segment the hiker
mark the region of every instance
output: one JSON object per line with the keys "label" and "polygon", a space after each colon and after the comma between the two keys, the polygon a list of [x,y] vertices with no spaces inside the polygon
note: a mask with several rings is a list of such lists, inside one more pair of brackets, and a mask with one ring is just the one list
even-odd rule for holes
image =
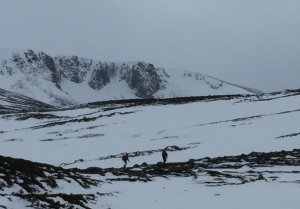
{"label": "hiker", "polygon": [[124,152],[126,153],[123,153],[122,160],[124,161],[124,165],[123,167],[124,169],[127,165],[127,161],[130,162],[129,159],[128,153]]}
{"label": "hiker", "polygon": [[168,157],[167,148],[168,147],[164,148],[162,151],[162,154],[163,162],[166,163]]}

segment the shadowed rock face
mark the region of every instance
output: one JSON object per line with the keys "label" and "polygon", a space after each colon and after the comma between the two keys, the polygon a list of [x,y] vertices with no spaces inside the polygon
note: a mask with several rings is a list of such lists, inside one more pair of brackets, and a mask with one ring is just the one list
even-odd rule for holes
{"label": "shadowed rock face", "polygon": [[115,76],[116,72],[116,68],[115,64],[111,63],[113,64],[103,63],[99,62],[96,66],[92,73],[89,83],[89,86],[94,89],[99,90],[109,83],[111,79]]}
{"label": "shadowed rock face", "polygon": [[46,66],[51,72],[52,82],[55,83],[57,88],[61,89],[60,85],[61,79],[60,74],[56,69],[55,62],[54,64],[54,59],[50,56],[46,54],[41,52],[40,55],[40,59],[44,62]]}
{"label": "shadowed rock face", "polygon": [[41,76],[45,77],[46,80],[50,80],[51,81],[55,84],[57,88],[61,89],[60,84],[61,79],[60,78],[60,74],[57,70],[54,61],[54,59],[50,56],[42,52],[36,53],[32,50],[28,50],[22,54],[17,53],[13,54],[11,59],[12,63],[7,61],[3,63],[5,63],[3,67],[4,67],[8,69],[12,69],[12,73],[13,75],[13,69],[18,70],[19,70],[24,73],[34,76]]}
{"label": "shadowed rock face", "polygon": [[12,55],[11,59],[2,61],[2,66],[0,66],[0,74],[13,75],[19,70],[21,71],[30,77],[35,76],[41,76],[47,80],[52,81],[58,89],[61,89],[61,76],[74,83],[81,83],[86,81],[90,87],[96,90],[101,90],[106,85],[111,82],[112,79],[125,80],[130,88],[134,91],[136,96],[143,98],[150,98],[159,90],[164,87],[163,82],[164,81],[163,76],[167,74],[159,72],[163,69],[156,68],[151,64],[142,62],[134,63],[122,63],[104,62],[96,61],[91,59],[81,58],[77,56],[64,56],[52,57],[42,52],[37,53],[31,50],[29,50],[22,53],[16,53]]}
{"label": "shadowed rock face", "polygon": [[[158,69],[151,64],[140,62],[134,64],[130,64],[122,63],[120,66],[115,63],[98,62],[88,59],[78,58],[76,55],[71,57],[58,57],[54,58],[58,69],[60,69],[63,76],[69,80],[75,83],[81,83],[85,80],[87,80],[90,87],[96,90],[100,90],[119,74],[121,75],[120,80],[125,80],[130,88],[135,91],[136,96],[143,98],[150,98],[155,93],[163,87],[162,83],[163,79],[161,77],[158,73]],[[91,74],[90,78],[87,77],[87,73],[91,70]]]}
{"label": "shadowed rock face", "polygon": [[94,70],[92,74],[91,79],[89,82],[89,86],[94,89],[99,90],[108,83],[110,82],[110,78],[109,73],[107,69],[96,69],[98,70]]}
{"label": "shadowed rock face", "polygon": [[151,64],[144,63],[140,62],[131,66],[127,65],[128,64],[123,63],[121,67],[113,63],[101,63],[101,62],[96,65],[96,67],[93,71],[92,75],[89,82],[89,86],[94,89],[99,90],[109,83],[113,79],[114,79],[117,74],[121,74],[120,79],[126,81],[129,87],[135,91],[135,95],[142,98],[150,98],[159,90],[163,87],[162,83],[163,81],[158,73],[158,69]]}
{"label": "shadowed rock face", "polygon": [[159,90],[161,86],[162,80],[158,74],[157,69],[151,64],[149,64],[140,62],[135,65],[133,65],[131,71],[127,71],[123,76],[127,82],[129,87],[135,90],[136,90],[136,95],[143,98],[148,98],[152,97],[154,93],[155,93]]}
{"label": "shadowed rock face", "polygon": [[80,58],[76,56],[64,56],[60,57],[54,57],[55,61],[58,71],[60,71],[63,76],[69,80],[75,83],[79,83],[83,82],[86,75],[88,71],[90,71],[92,67],[92,60],[88,59]]}

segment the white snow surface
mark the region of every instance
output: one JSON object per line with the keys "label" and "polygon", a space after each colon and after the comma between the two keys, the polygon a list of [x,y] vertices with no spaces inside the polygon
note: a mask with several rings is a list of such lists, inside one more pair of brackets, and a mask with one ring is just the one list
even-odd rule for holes
{"label": "white snow surface", "polygon": [[235,86],[226,83],[208,76],[203,75],[199,73],[184,71],[173,69],[165,69],[166,73],[170,76],[166,79],[168,84],[165,89],[158,91],[154,96],[161,98],[175,97],[194,96],[214,95],[237,94],[249,94],[249,92]]}
{"label": "white snow surface", "polygon": [[[175,145],[180,147],[192,146],[192,148],[182,151],[169,153],[169,162],[187,161],[193,159],[230,155],[239,155],[243,153],[288,150],[300,148],[300,135],[282,139],[277,137],[294,133],[299,133],[300,113],[300,95],[260,101],[252,101],[236,99],[225,101],[197,102],[177,105],[164,105],[138,106],[105,111],[101,108],[86,108],[53,112],[48,113],[63,117],[59,119],[40,119],[15,120],[19,115],[0,116],[0,149],[1,155],[27,159],[59,166],[85,168],[93,166],[98,167],[122,167],[123,163],[120,159],[99,160],[99,158],[120,153],[160,149],[168,146]],[[263,209],[267,208],[278,209],[286,208],[291,209],[299,208],[300,201],[299,197],[300,187],[298,183],[281,183],[290,180],[300,180],[298,174],[281,175],[282,181],[267,182],[263,180],[240,185],[209,187],[190,177],[155,178],[153,182],[126,182],[102,183],[100,187],[92,188],[85,191],[69,184],[55,192],[82,192],[91,193],[96,191],[108,193],[112,192],[114,196],[102,196],[95,204],[91,204],[90,208],[137,209],[150,209],[154,208],[169,209],[180,209],[184,208],[195,209],[201,208],[210,209]],[[160,152],[149,155],[130,158],[130,166],[145,162],[149,164],[161,161]],[[96,120],[88,122],[71,122],[50,127],[32,128],[58,121],[67,121],[71,119],[79,119],[84,117],[89,118],[96,117]],[[1,202],[7,200],[0,196],[0,202],[10,208],[24,208],[21,202]],[[80,159],[84,160],[70,165],[63,164],[75,162]],[[292,167],[281,169],[290,170],[300,170]],[[103,180],[104,177],[95,177]],[[238,118],[243,120],[233,120]]]}
{"label": "white snow surface", "polygon": [[115,100],[124,99],[133,99],[138,98],[134,93],[128,86],[126,82],[123,80],[114,79],[100,90],[95,90],[90,87],[87,82],[79,83],[80,84],[76,83],[70,81],[66,79],[64,79],[61,86],[64,91],[72,98],[80,103],[85,103],[99,101]]}

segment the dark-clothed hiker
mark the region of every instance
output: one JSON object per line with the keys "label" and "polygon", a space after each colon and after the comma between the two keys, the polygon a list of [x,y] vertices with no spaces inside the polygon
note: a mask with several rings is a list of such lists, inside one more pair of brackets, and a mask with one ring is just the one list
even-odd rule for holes
{"label": "dark-clothed hiker", "polygon": [[168,149],[166,147],[164,150],[163,148],[162,154],[163,162],[166,163],[168,156],[168,154],[166,150]]}
{"label": "dark-clothed hiker", "polygon": [[124,167],[123,165],[124,169],[127,165],[127,161],[130,162],[129,159],[128,153],[123,153],[122,159],[124,162]]}

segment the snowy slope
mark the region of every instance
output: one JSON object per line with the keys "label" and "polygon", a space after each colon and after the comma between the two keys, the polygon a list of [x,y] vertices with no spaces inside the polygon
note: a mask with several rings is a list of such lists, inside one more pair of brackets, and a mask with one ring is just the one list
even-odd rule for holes
{"label": "snowy slope", "polygon": [[49,111],[56,110],[58,109],[53,106],[49,105],[25,96],[5,90],[0,88],[0,114],[9,113],[27,112],[32,111],[30,112]]}
{"label": "snowy slope", "polygon": [[113,79],[100,90],[101,91],[93,89],[85,82],[80,83],[76,83],[72,82],[67,79],[63,79],[61,86],[64,91],[67,92],[69,96],[80,103],[85,103],[99,101],[115,100],[124,99],[131,99],[138,98],[130,88],[129,88],[127,83],[123,80]]}
{"label": "snowy slope", "polygon": [[168,84],[165,89],[158,91],[155,95],[156,97],[161,98],[192,96],[213,95],[239,94],[248,94],[254,92],[246,91],[238,87],[231,85],[219,80],[199,73],[191,72],[176,70],[165,70],[169,77],[165,78]]}
{"label": "snowy slope", "polygon": [[[67,168],[78,168],[71,171],[72,175],[86,175],[93,179],[103,181],[96,186],[82,188],[77,181],[58,181],[60,187],[48,189],[48,193],[96,194],[96,198],[84,204],[91,208],[137,208],[170,208],[174,209],[203,207],[208,209],[221,208],[239,209],[266,208],[278,209],[282,208],[297,209],[300,202],[297,194],[299,193],[300,137],[299,123],[300,119],[300,90],[261,96],[244,96],[208,97],[194,100],[186,98],[186,102],[172,102],[164,100],[154,103],[139,103],[135,101],[115,104],[90,105],[77,109],[41,113],[48,117],[37,117],[33,114],[4,115],[0,118],[1,128],[1,155],[21,158]],[[1,196],[1,204],[9,208],[23,208],[30,203],[24,200],[20,203],[18,196],[11,196],[16,201],[10,202],[6,196]],[[120,160],[122,152],[128,152],[130,157],[129,169],[121,169],[124,163]],[[161,164],[161,150],[168,146],[169,159],[166,165]],[[19,187],[5,188],[2,193],[18,192]]]}
{"label": "snowy slope", "polygon": [[[73,56],[61,56],[53,57],[43,52],[35,52],[31,50],[15,52],[16,53],[6,52],[2,50],[0,53],[0,88],[16,92],[43,102],[58,106],[68,106],[76,104],[83,103],[107,100],[123,99],[146,98],[163,98],[189,96],[236,94],[241,94],[258,93],[249,88],[242,88],[239,86],[198,73],[194,73],[175,70],[169,70],[156,67],[150,63],[138,62],[118,63],[106,62]],[[10,54],[9,58],[6,57]]]}

